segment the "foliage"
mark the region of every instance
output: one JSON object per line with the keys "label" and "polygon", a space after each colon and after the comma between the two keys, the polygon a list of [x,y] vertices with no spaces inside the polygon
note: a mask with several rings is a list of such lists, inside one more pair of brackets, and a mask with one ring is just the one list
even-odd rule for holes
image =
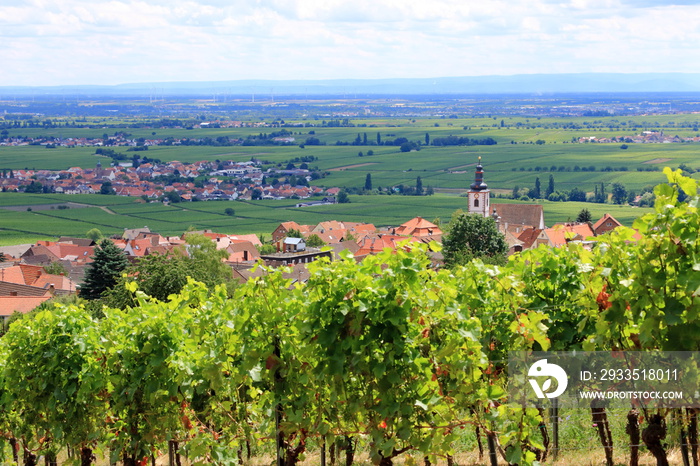
{"label": "foliage", "polygon": [[504,237],[498,230],[493,218],[456,211],[443,238],[443,253],[447,267],[466,264],[475,258],[481,258],[498,263],[504,262],[508,247]]}
{"label": "foliage", "polygon": [[91,239],[96,242],[103,238],[103,234],[100,230],[96,228],[91,228],[93,229],[88,230],[85,236],[90,239]]}
{"label": "foliage", "polygon": [[576,222],[579,223],[585,223],[590,222],[592,221],[592,217],[591,212],[587,209],[585,208],[580,211],[579,212],[576,218]]}
{"label": "foliage", "polygon": [[305,241],[307,246],[319,248],[327,244],[316,234],[312,234],[308,236]]}
{"label": "foliage", "polygon": [[628,193],[624,186],[620,183],[615,182],[617,183],[613,183],[612,188],[611,199],[614,204],[622,204],[627,202]]}
{"label": "foliage", "polygon": [[54,261],[44,267],[44,271],[49,274],[58,275],[67,275],[67,271],[64,265],[59,261]]}
{"label": "foliage", "polygon": [[[697,181],[666,169],[669,182],[655,188],[656,210],[634,224],[642,237],[635,243],[632,229],[618,229],[599,239],[598,247],[590,251],[573,242],[562,248],[540,247],[515,256],[499,267],[478,260],[448,269],[432,269],[424,245],[407,244],[357,263],[349,254],[335,263],[325,259],[309,264],[309,282],[292,284],[283,270],[267,270],[230,293],[225,287],[190,281],[167,302],[148,297],[134,280],[125,282],[134,304],[123,309],[106,308],[101,322],[96,322],[85,308],[63,304],[15,322],[0,343],[0,429],[40,453],[69,444],[78,447],[110,446],[113,461],[122,457],[128,465],[146,461],[175,441],[193,464],[233,464],[246,441],[256,448],[277,438],[287,465],[301,460],[309,441],[328,442],[351,435],[366,440],[372,462],[384,466],[407,451],[433,461],[452,453],[459,428],[473,424],[496,438],[502,458],[511,464],[534,465],[542,449],[541,415],[535,406],[523,406],[506,396],[508,351],[641,350],[697,351],[700,347],[700,280],[697,262],[700,253]],[[213,241],[193,234],[185,256],[197,261],[217,256]],[[473,217],[457,212],[447,235],[452,237]],[[168,267],[163,258],[153,259],[159,270]],[[688,196],[688,203],[679,202],[679,189]]]}
{"label": "foliage", "polygon": [[128,265],[128,261],[123,251],[116,246],[110,239],[103,239],[95,248],[93,260],[86,269],[84,281],[81,287],[80,292],[81,297],[92,300],[100,298],[103,293],[117,283],[118,278]]}
{"label": "foliage", "polygon": [[341,190],[338,194],[337,199],[337,203],[341,204],[350,203],[349,197],[346,191],[345,190]]}

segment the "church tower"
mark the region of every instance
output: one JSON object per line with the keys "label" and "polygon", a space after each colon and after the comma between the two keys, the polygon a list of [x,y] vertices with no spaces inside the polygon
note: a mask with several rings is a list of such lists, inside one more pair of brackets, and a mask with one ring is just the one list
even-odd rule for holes
{"label": "church tower", "polygon": [[472,183],[468,192],[468,213],[473,214],[478,214],[486,218],[490,213],[490,199],[489,201],[490,193],[487,185],[483,180],[483,168],[481,162],[481,156],[476,167],[474,184]]}

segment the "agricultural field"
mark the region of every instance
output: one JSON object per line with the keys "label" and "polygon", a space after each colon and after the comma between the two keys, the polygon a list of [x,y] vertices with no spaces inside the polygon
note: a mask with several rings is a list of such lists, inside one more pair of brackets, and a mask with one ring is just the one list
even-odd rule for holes
{"label": "agricultural field", "polygon": [[[292,220],[302,224],[313,224],[332,219],[344,221],[373,223],[377,226],[397,226],[417,216],[441,223],[448,222],[454,211],[466,208],[466,198],[441,194],[420,197],[391,195],[350,195],[351,203],[297,208],[292,200],[232,201],[217,201],[164,205],[160,203],[146,203],[126,197],[93,195],[73,196],[0,193],[0,245],[17,244],[19,240],[52,239],[63,235],[83,237],[89,229],[97,228],[107,235],[122,233],[125,228],[147,227],[164,235],[179,235],[189,228],[214,230],[222,233],[241,234],[254,233],[269,236],[279,223]],[[602,204],[568,202],[564,203],[542,201],[547,225],[573,220],[581,209],[589,208],[595,220],[607,212],[626,225],[631,226],[633,220],[650,209]],[[82,204],[68,208],[59,208],[61,199]],[[225,215],[226,208],[234,208],[235,216]],[[496,198],[494,202],[516,202]]]}
{"label": "agricultural field", "polygon": [[[186,127],[156,127],[157,118],[120,117],[111,118],[85,117],[83,127],[75,127],[75,118],[55,117],[47,127],[11,126],[2,131],[4,137],[100,138],[124,132],[131,138],[244,138],[265,133],[288,131],[295,140],[291,145],[233,146],[152,146],[146,151],[130,153],[127,147],[113,147],[117,152],[166,161],[192,162],[202,160],[264,161],[264,169],[308,155],[316,159],[308,165],[326,175],[312,183],[318,186],[361,190],[369,173],[375,192],[386,192],[389,187],[415,186],[419,176],[424,188],[432,188],[437,194],[431,197],[409,197],[380,195],[352,196],[350,204],[296,209],[293,201],[186,203],[166,207],[160,204],[141,204],[139,200],[109,196],[26,195],[0,192],[0,243],[23,237],[51,237],[64,234],[82,235],[94,226],[106,233],[118,233],[125,228],[146,226],[164,234],[178,234],[190,226],[242,233],[269,233],[280,221],[294,220],[300,223],[314,223],[331,218],[395,226],[417,215],[430,219],[448,219],[454,210],[464,207],[465,200],[457,196],[471,185],[475,165],[481,156],[485,171],[485,180],[494,194],[508,196],[518,187],[521,194],[534,187],[537,177],[544,188],[553,177],[555,191],[566,192],[574,188],[591,193],[602,183],[609,194],[612,183],[620,183],[633,193],[666,181],[661,169],[684,164],[692,170],[700,169],[700,143],[628,143],[624,149],[620,143],[571,143],[581,137],[609,137],[632,136],[648,130],[683,137],[699,136],[700,116],[692,113],[678,114],[586,117],[518,116],[503,114],[445,117],[450,110],[425,101],[421,108],[434,111],[436,116],[396,117],[365,115],[346,119],[331,115],[300,115],[282,120],[278,115],[282,110],[261,104],[243,117],[218,114],[215,104],[193,108]],[[0,170],[89,168],[110,163],[110,158],[95,155],[96,147],[50,148],[40,145],[4,146],[0,146]],[[544,201],[547,224],[573,219],[584,206],[596,216],[609,211],[628,226],[644,209],[595,204],[555,203]],[[447,135],[473,139],[493,138],[498,144],[466,146],[432,146],[425,143]],[[200,128],[196,125],[205,118],[243,121],[249,124],[266,122],[270,127]],[[421,151],[402,152],[397,145],[376,145],[400,138],[422,143]],[[412,102],[398,100],[355,102],[359,105],[399,108]],[[349,102],[322,102],[319,106],[352,108]],[[483,102],[456,102],[459,108],[482,106]],[[319,145],[304,144],[311,137],[318,139]],[[235,216],[225,215],[225,208],[234,208]],[[69,202],[88,206],[70,205],[68,209],[58,206]],[[548,105],[544,100],[533,104],[534,108]],[[344,126],[328,125],[331,121],[343,121]],[[348,145],[359,139],[362,145]],[[264,116],[252,117],[252,111]]]}

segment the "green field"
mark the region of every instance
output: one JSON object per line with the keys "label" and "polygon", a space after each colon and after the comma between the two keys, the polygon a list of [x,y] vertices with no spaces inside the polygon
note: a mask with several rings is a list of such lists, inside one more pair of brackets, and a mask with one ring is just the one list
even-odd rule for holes
{"label": "green field", "polygon": [[[234,233],[271,232],[279,222],[289,220],[311,224],[330,219],[370,222],[380,225],[398,225],[417,215],[430,219],[448,219],[453,211],[465,205],[465,199],[456,196],[470,185],[478,157],[482,157],[486,182],[495,194],[510,194],[514,187],[531,188],[538,177],[544,188],[553,176],[556,191],[568,191],[575,187],[588,192],[603,183],[609,193],[612,183],[620,182],[630,191],[640,192],[643,188],[664,182],[663,167],[683,164],[696,169],[700,168],[700,144],[628,144],[628,149],[621,149],[620,144],[571,143],[572,138],[587,136],[605,137],[637,134],[643,130],[664,130],[667,135],[696,136],[700,117],[694,114],[588,118],[533,118],[501,116],[466,118],[357,118],[350,120],[356,127],[293,127],[284,129],[293,132],[298,144],[314,136],[326,145],[254,146],[154,146],[138,155],[165,161],[231,160],[246,161],[253,158],[281,165],[297,157],[312,155],[317,159],[309,164],[327,175],[313,184],[326,187],[362,188],[369,172],[374,190],[400,185],[413,186],[420,175],[424,188],[433,187],[439,194],[431,197],[353,196],[351,204],[295,209],[293,201],[184,203],[168,207],[158,204],[141,204],[130,198],[93,195],[29,195],[0,192],[0,206],[17,206],[14,211],[0,209],[0,243],[40,236],[81,235],[94,226],[109,234],[120,233],[125,228],[146,226],[164,234],[178,234],[190,226]],[[196,138],[225,136],[238,137],[282,130],[278,128],[116,128],[130,121],[97,119],[92,122],[105,126],[93,128],[10,128],[9,135],[77,137],[96,137],[124,130],[133,137],[183,137]],[[110,160],[94,155],[95,147],[53,148],[31,146],[0,146],[0,170],[88,168]],[[352,142],[358,135],[363,139],[366,132],[368,144],[376,144],[378,133],[383,141],[404,137],[412,141],[424,141],[428,132],[430,139],[451,135],[480,139],[492,136],[499,144],[484,146],[424,146],[422,150],[404,153],[396,146],[374,145],[335,145],[336,141]],[[607,211],[628,225],[643,209],[606,205],[544,202],[547,224],[574,218],[584,206],[596,217]],[[58,210],[57,205],[68,202],[87,204],[94,207]],[[321,125],[320,119],[308,119],[288,122]],[[235,218],[224,214],[227,207],[235,209]],[[127,147],[115,147],[118,152],[126,152]],[[55,203],[55,208],[38,206]],[[37,207],[29,212],[25,209],[32,205]]]}
{"label": "green field", "polygon": [[[158,203],[142,204],[131,198],[111,196],[53,196],[24,194],[0,193],[0,241],[0,245],[15,244],[21,240],[47,239],[65,235],[83,237],[88,230],[96,227],[106,235],[119,234],[126,228],[147,227],[164,235],[179,235],[191,227],[233,234],[261,233],[269,236],[279,223],[292,220],[302,224],[316,224],[325,220],[333,220],[373,223],[377,226],[397,226],[416,216],[421,216],[429,220],[449,221],[454,210],[466,208],[466,199],[458,196],[438,195],[428,197],[390,196],[350,196],[352,203],[300,208],[295,208],[292,201],[218,201],[176,204],[168,206]],[[608,212],[630,227],[634,219],[650,209],[586,203],[558,203],[543,201],[547,225],[574,219],[581,209],[588,208],[596,219]],[[62,197],[92,205],[84,208],[28,210],[32,206],[44,206],[57,197]],[[235,209],[235,217],[225,215],[225,208]],[[497,198],[496,202],[514,202]],[[10,211],[9,206],[18,206]]]}

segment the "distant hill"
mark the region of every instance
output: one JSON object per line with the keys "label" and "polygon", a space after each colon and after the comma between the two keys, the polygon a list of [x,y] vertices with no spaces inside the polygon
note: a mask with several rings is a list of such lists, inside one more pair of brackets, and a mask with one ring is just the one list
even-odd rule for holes
{"label": "distant hill", "polygon": [[427,95],[524,94],[664,92],[700,92],[700,73],[580,73],[576,74],[528,74],[505,76],[483,76],[440,78],[370,79],[302,80],[241,80],[206,82],[183,82],[137,83],[108,86],[44,86],[40,87],[10,86],[0,87],[0,96],[45,95],[70,94],[74,95],[128,97],[133,96],[164,95],[169,97],[184,96],[208,96],[224,94],[231,96],[250,96],[255,94],[267,99],[270,95],[344,96],[350,97],[372,95]]}

